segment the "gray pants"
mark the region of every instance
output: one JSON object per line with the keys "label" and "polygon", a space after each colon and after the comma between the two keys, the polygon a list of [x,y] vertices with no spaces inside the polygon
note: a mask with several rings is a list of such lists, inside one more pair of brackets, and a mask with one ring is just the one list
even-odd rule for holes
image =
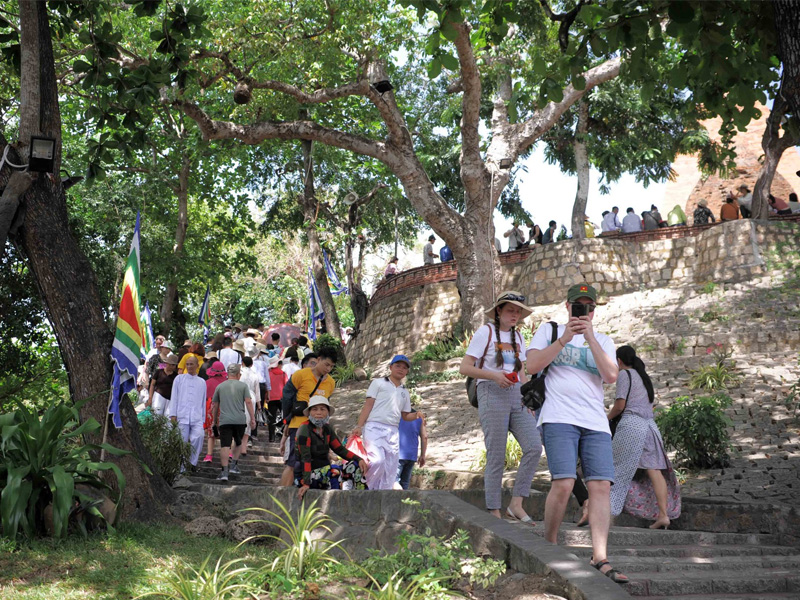
{"label": "gray pants", "polygon": [[486,451],[486,465],[484,475],[485,501],[488,510],[499,510],[501,506],[502,479],[504,471],[506,446],[509,431],[517,439],[523,453],[518,469],[512,496],[529,497],[532,480],[537,470],[542,451],[541,439],[534,416],[521,404],[520,383],[504,390],[493,382],[486,381],[478,384],[477,389],[479,417],[484,436]]}

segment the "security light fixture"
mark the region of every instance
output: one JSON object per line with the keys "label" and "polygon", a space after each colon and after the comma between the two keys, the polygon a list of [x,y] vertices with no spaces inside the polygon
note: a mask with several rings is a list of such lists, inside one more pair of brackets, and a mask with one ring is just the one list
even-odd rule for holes
{"label": "security light fixture", "polygon": [[501,169],[508,169],[512,167],[513,163],[513,159],[511,158],[503,158],[499,160],[499,165]]}
{"label": "security light fixture", "polygon": [[394,89],[391,83],[387,80],[383,80],[377,82],[373,84],[373,88],[382,95],[383,94]]}
{"label": "security light fixture", "polygon": [[32,136],[30,144],[30,153],[28,170],[35,172],[52,173],[54,169],[56,139],[37,136]]}

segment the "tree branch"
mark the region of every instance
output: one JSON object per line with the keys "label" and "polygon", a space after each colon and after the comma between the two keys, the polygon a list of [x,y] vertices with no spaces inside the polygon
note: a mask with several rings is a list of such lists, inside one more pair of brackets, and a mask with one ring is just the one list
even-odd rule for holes
{"label": "tree branch", "polygon": [[569,29],[575,20],[583,5],[590,3],[592,0],[580,0],[573,9],[565,13],[554,13],[546,0],[539,0],[546,14],[551,21],[560,22],[558,34],[559,44],[562,53],[567,51],[569,39]]}
{"label": "tree branch", "polygon": [[369,83],[365,80],[360,81],[333,88],[323,88],[310,93],[305,92],[298,87],[278,81],[272,80],[260,82],[253,81],[252,86],[255,89],[267,89],[283,93],[292,97],[302,104],[319,104],[346,97],[356,95],[367,96],[370,88]]}
{"label": "tree branch", "polygon": [[565,88],[562,101],[557,103],[551,102],[529,119],[513,127],[516,140],[516,155],[520,154],[526,150],[546,131],[557,121],[560,116],[589,91],[594,87],[619,76],[621,58],[614,58],[603,63],[583,73],[586,83],[584,90],[577,90],[570,84]]}
{"label": "tree branch", "polygon": [[461,151],[462,161],[462,166],[483,168],[483,162],[480,151],[480,136],[479,132],[480,112],[480,103],[482,88],[477,65],[470,39],[470,29],[467,22],[463,21],[455,25],[458,34],[454,43],[456,48],[459,60],[461,73],[461,87],[463,91],[461,127],[462,145]]}
{"label": "tree branch", "polygon": [[251,125],[243,125],[227,121],[214,120],[196,104],[180,99],[173,104],[196,122],[205,140],[237,139],[247,144],[256,145],[268,139],[297,140],[303,139],[315,141],[347,150],[377,159],[391,167],[399,166],[400,158],[396,151],[388,144],[361,136],[324,127],[312,121],[270,122],[258,122]]}

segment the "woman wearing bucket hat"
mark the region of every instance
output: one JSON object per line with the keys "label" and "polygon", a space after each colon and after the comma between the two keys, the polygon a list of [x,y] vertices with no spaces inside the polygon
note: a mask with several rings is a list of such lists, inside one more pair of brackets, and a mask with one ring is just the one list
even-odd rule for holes
{"label": "woman wearing bucket hat", "polygon": [[526,297],[517,291],[504,291],[485,314],[490,321],[473,335],[460,368],[460,374],[477,379],[478,410],[486,449],[486,464],[484,474],[484,483],[486,507],[494,516],[501,517],[502,484],[507,440],[509,431],[517,440],[523,453],[518,470],[511,501],[507,509],[507,515],[527,523],[532,521],[522,507],[522,499],[530,495],[531,483],[541,458],[542,445],[533,415],[522,405],[520,387],[527,379],[522,369],[520,353],[524,352],[524,341],[516,326],[533,311],[525,303]]}
{"label": "woman wearing bucket hat", "polygon": [[329,455],[331,450],[348,462],[356,460],[362,472],[366,471],[367,466],[363,458],[346,449],[336,435],[328,420],[335,411],[326,397],[318,395],[310,398],[303,413],[309,420],[298,427],[296,438],[296,447],[299,460],[295,467],[295,480],[299,489],[298,496],[301,500],[308,489],[330,489],[330,462]]}

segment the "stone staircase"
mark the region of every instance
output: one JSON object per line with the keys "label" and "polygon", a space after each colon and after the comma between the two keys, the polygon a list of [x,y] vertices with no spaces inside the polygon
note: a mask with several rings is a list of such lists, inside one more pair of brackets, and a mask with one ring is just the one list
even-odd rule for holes
{"label": "stone staircase", "polygon": [[[608,558],[613,566],[629,577],[630,583],[621,587],[630,595],[657,600],[761,600],[800,599],[800,547],[785,544],[780,535],[717,533],[697,531],[650,530],[646,528],[612,526],[609,533]],[[589,529],[578,528],[566,522],[559,531],[559,545],[588,562],[592,557],[591,538]],[[543,535],[544,522],[538,521],[532,531],[538,535]],[[531,531],[529,526],[513,521],[514,525],[522,531]]]}
{"label": "stone staircase", "polygon": [[[279,453],[279,443],[268,443],[266,428],[258,441],[253,442],[246,456],[242,456],[239,461],[240,475],[231,475],[227,485],[238,484],[262,486],[272,485],[277,486],[283,469],[283,461]],[[206,483],[226,485],[226,482],[216,481],[221,469],[219,457],[219,446],[217,443],[213,456],[213,461],[209,463],[202,462],[202,457],[195,472],[188,477],[193,483]],[[203,447],[205,452],[206,444],[204,443]]]}

